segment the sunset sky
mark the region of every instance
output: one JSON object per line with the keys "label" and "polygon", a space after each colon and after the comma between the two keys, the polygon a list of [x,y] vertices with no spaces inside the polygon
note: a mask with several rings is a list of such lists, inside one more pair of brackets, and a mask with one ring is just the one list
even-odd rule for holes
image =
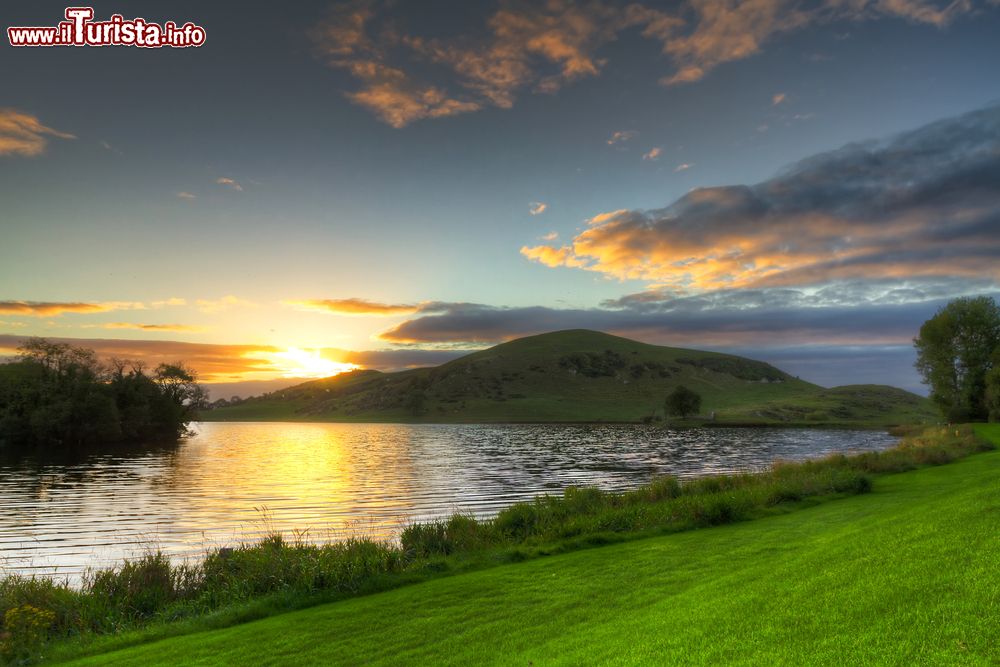
{"label": "sunset sky", "polygon": [[[25,335],[75,340],[104,354],[191,363],[208,382],[260,381],[331,374],[353,365],[386,369],[439,363],[463,352],[519,336],[565,328],[593,328],[659,344],[728,351],[760,358],[821,385],[879,382],[921,391],[910,343],[920,324],[951,297],[1000,292],[1000,3],[992,1],[852,0],[693,0],[669,3],[549,2],[148,3],[94,2],[97,19],[114,14],[205,26],[208,41],[200,49],[16,48],[0,43],[0,355],[11,354]],[[57,25],[67,5],[41,1],[0,8],[3,27]],[[235,394],[275,385],[224,386]]]}

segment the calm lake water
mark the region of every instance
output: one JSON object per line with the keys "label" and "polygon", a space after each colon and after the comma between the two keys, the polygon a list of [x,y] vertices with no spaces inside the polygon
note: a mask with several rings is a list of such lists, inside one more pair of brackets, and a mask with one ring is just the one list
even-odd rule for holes
{"label": "calm lake water", "polygon": [[762,468],[775,460],[812,458],[833,452],[884,449],[897,440],[881,432],[771,429],[707,429],[672,431],[654,427],[619,425],[409,425],[281,423],[203,423],[193,437],[169,447],[131,449],[68,460],[24,459],[0,463],[0,570],[77,579],[85,568],[110,564],[154,546],[177,558],[197,557],[208,548],[252,539],[271,527],[282,531],[307,530],[308,539],[323,541],[355,534],[392,538],[407,520],[437,517],[461,511],[487,515],[517,501],[545,493],[558,493],[569,485],[594,485],[606,489],[626,489],[665,473],[683,477]]}

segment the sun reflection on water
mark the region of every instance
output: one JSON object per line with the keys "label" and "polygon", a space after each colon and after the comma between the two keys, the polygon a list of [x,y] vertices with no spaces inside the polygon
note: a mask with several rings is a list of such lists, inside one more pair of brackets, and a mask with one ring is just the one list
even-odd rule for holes
{"label": "sun reflection on water", "polygon": [[609,490],[633,487],[660,473],[687,476],[763,467],[773,460],[820,456],[833,451],[880,449],[895,443],[892,437],[874,432],[761,429],[710,429],[681,431],[622,425],[434,425],[282,423],[207,423],[196,426],[199,433],[178,445],[132,449],[69,460],[0,462],[0,569],[28,574],[68,576],[75,581],[84,568],[110,564],[153,547],[175,558],[198,557],[208,548],[251,540],[273,529],[288,535],[305,529],[307,538],[319,542],[359,534],[386,539],[394,538],[406,521],[445,516],[460,511],[483,515],[542,493],[558,493],[569,485],[595,485]]}

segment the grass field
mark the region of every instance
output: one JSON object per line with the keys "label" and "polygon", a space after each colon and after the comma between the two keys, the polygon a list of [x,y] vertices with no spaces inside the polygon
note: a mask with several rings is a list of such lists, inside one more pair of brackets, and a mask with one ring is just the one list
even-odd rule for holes
{"label": "grass field", "polygon": [[441,366],[390,373],[359,371],[302,384],[229,407],[204,412],[205,421],[468,422],[632,422],[663,417],[666,394],[682,384],[702,395],[702,415],[715,414],[712,423],[880,426],[934,422],[939,417],[929,400],[896,388],[877,385],[846,386],[828,390],[795,377],[765,363],[733,355],[651,345],[594,331],[570,330],[522,338],[462,357]]}
{"label": "grass field", "polygon": [[[73,663],[98,665],[215,664],[691,664],[802,665],[807,664],[996,665],[1000,659],[1000,454],[990,451],[947,465],[876,478],[873,492],[774,517],[587,550],[435,580],[392,591],[285,614],[221,630],[192,634],[92,656]],[[981,434],[1000,444],[1000,425],[977,427]]]}

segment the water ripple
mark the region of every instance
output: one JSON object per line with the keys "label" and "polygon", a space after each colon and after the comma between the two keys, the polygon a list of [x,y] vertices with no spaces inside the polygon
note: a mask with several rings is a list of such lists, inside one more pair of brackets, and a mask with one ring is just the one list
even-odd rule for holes
{"label": "water ripple", "polygon": [[591,485],[610,490],[629,489],[663,473],[686,477],[763,468],[774,461],[817,457],[833,452],[878,450],[894,444],[896,438],[877,432],[771,429],[703,429],[680,431],[633,425],[392,425],[370,424],[208,423],[198,425],[197,434],[174,447],[140,448],[65,460],[24,459],[0,464],[0,570],[77,579],[86,568],[110,564],[154,546],[178,559],[198,557],[208,548],[255,538],[272,528],[286,532],[307,528],[310,540],[321,541],[358,533],[384,538],[393,538],[407,521],[445,516],[458,511],[484,516],[541,493],[558,493],[570,485]]}

